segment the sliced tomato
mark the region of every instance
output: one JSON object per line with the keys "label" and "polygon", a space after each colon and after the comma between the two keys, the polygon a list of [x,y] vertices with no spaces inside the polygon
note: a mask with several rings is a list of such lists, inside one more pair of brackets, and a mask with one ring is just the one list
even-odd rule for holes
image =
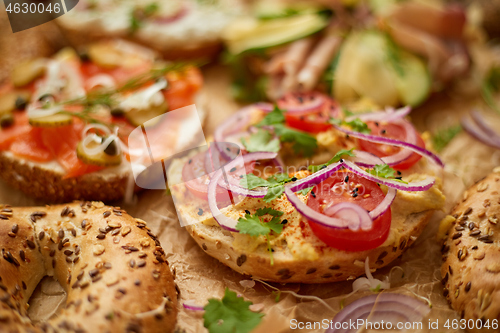
{"label": "sliced tomato", "polygon": [[190,67],[182,72],[171,72],[166,75],[169,84],[168,88],[163,92],[169,106],[169,110],[174,110],[194,103],[194,95],[200,88],[203,82],[201,72],[196,67]]}
{"label": "sliced tomato", "polygon": [[328,122],[329,118],[328,116],[321,114],[315,114],[304,116],[296,116],[289,114],[285,114],[287,126],[311,133],[318,133],[326,131],[333,126]]}
{"label": "sliced tomato", "polygon": [[[208,185],[213,172],[210,175],[205,168],[205,161],[207,152],[201,152],[191,158],[183,167],[182,176],[186,186],[191,193],[197,197],[208,201]],[[254,168],[255,163],[247,163],[244,168],[232,169],[227,173],[227,176],[233,178],[233,182],[238,181],[243,174],[247,174],[252,172]],[[231,199],[230,195],[227,190],[217,186],[216,193],[216,198],[218,202],[230,201]],[[222,165],[227,161],[221,161]]]}
{"label": "sliced tomato", "polygon": [[13,141],[10,147],[10,151],[14,154],[18,156],[26,158],[33,161],[40,162],[46,162],[50,161],[54,158],[51,153],[43,143],[42,141],[40,128],[32,127],[28,132],[22,135],[16,137]]}
{"label": "sliced tomato", "polygon": [[[325,100],[320,109],[315,109],[305,112],[286,112],[285,115],[287,125],[294,128],[311,133],[318,133],[323,132],[331,128],[332,126],[329,122],[330,118],[338,113],[338,104],[333,100],[327,96],[322,95],[318,93],[311,93],[307,94],[290,94],[291,96],[285,96],[286,103],[282,101],[283,107],[294,107],[298,105],[302,106],[312,99],[319,98],[324,98]],[[293,103],[294,99],[296,102],[299,98],[302,102],[302,104],[298,103]]]}
{"label": "sliced tomato", "polygon": [[[307,205],[316,211],[323,213],[324,208],[343,202],[351,202],[360,206],[369,211],[374,209],[384,199],[385,195],[378,185],[374,182],[370,181],[351,172],[337,172],[321,183],[315,186],[309,195]],[[314,234],[329,246],[340,250],[353,252],[369,250],[377,247],[384,243],[389,234],[391,223],[391,212],[390,207],[384,214],[373,222],[373,227],[369,230],[361,230],[353,231],[349,229],[340,229],[332,228],[310,221],[309,224]],[[357,195],[353,190],[358,187]]]}
{"label": "sliced tomato", "polygon": [[[383,124],[375,122],[366,122],[372,133],[370,134],[404,141],[406,137],[405,129],[401,126],[393,123]],[[360,149],[371,153],[379,157],[384,157],[397,154],[402,148],[384,144],[379,144],[363,140],[359,140]],[[414,152],[409,158],[392,167],[398,170],[404,170],[410,168],[420,160],[422,156]],[[425,149],[425,143],[421,137],[417,132],[417,146]]]}

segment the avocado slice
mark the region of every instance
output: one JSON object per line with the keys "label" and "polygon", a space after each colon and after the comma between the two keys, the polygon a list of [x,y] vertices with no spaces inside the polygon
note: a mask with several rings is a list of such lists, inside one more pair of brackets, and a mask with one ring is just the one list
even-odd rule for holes
{"label": "avocado slice", "polygon": [[404,105],[417,106],[424,102],[431,90],[431,77],[424,61],[418,57],[405,51],[401,51],[399,60],[402,71],[401,73],[395,73],[396,85],[399,95],[400,100]]}
{"label": "avocado slice", "polygon": [[309,13],[305,14],[267,20],[258,20],[254,18],[248,19],[244,19],[236,21],[227,28],[223,37],[231,54],[239,54],[245,51],[262,49],[287,43],[310,35],[326,27],[328,23],[327,17],[317,13]]}

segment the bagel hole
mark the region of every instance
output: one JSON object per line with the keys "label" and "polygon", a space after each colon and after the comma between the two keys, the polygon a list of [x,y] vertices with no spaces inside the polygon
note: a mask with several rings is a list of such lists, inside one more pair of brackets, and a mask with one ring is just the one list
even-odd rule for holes
{"label": "bagel hole", "polygon": [[46,275],[37,286],[29,300],[29,307],[28,314],[33,323],[37,323],[46,321],[58,314],[64,307],[66,303],[67,295],[65,291],[59,282],[53,278]]}

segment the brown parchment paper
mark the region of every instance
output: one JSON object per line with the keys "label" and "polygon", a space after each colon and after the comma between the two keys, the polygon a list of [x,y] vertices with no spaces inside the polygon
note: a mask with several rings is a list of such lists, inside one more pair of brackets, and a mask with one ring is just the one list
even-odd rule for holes
{"label": "brown parchment paper", "polygon": [[[122,205],[131,214],[147,221],[152,230],[158,234],[171,266],[176,274],[176,282],[181,290],[178,321],[179,332],[204,332],[202,313],[185,310],[181,304],[187,300],[203,306],[211,297],[220,298],[227,286],[254,303],[255,310],[261,310],[265,315],[263,323],[253,331],[259,333],[290,332],[290,319],[296,319],[301,322],[314,322],[333,318],[340,308],[341,302],[347,304],[368,293],[357,293],[348,297],[352,290],[352,281],[317,285],[293,284],[264,284],[257,282],[253,285],[249,278],[238,274],[204,253],[178,223],[171,198],[164,191],[144,191],[138,195],[135,205]],[[439,329],[435,332],[453,332],[443,327],[446,319],[459,319],[458,315],[450,308],[442,294],[439,271],[441,263],[440,247],[435,237],[439,221],[446,212],[436,212],[421,237],[395,262],[374,274],[375,278],[382,279],[386,276],[390,276],[391,292],[399,292],[425,299],[432,304],[431,314],[423,321],[423,329],[414,332],[432,332],[427,322],[439,320]],[[495,166],[500,165],[500,153],[479,143],[462,132],[441,154],[447,165],[444,178],[444,187],[447,198],[446,206],[444,211],[448,212],[468,185],[485,176]],[[419,130],[434,132],[453,123],[473,106],[483,106],[474,90],[468,91],[462,87],[459,92],[450,91],[432,97],[430,101],[412,113],[411,117]],[[14,61],[36,54],[44,54],[51,45],[39,47],[37,35],[54,31],[49,24],[13,36],[7,22],[4,7],[0,4],[0,82],[6,75],[6,70]],[[203,91],[208,97],[208,117],[205,134],[211,134],[215,126],[239,107],[229,97],[229,75],[221,65],[213,65],[204,69],[206,83]],[[57,282],[50,278],[44,278],[30,300],[30,316],[35,321],[42,321],[56,315],[59,307],[64,306],[65,293]],[[0,202],[18,206],[41,204],[12,189],[0,182]],[[310,330],[295,330],[301,332],[323,332],[323,329]],[[16,45],[28,50],[12,51]],[[56,44],[63,43],[58,39]]]}

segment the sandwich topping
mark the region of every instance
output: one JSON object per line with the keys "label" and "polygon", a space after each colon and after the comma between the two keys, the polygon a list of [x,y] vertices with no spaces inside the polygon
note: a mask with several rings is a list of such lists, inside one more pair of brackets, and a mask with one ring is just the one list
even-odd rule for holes
{"label": "sandwich topping", "polygon": [[78,55],[71,49],[63,49],[51,59],[37,59],[22,63],[13,69],[10,82],[0,87],[0,111],[1,115],[0,150],[35,163],[45,163],[56,161],[64,172],[64,178],[75,177],[125,163],[129,160],[127,145],[127,137],[134,128],[170,110],[193,104],[195,95],[201,85],[201,75],[197,68],[189,65],[159,62],[141,47],[122,41],[109,41],[90,45],[85,53]]}
{"label": "sandwich topping", "polygon": [[[201,161],[210,159],[209,152],[202,152],[190,158],[184,166],[182,175],[187,186],[183,188],[179,182],[173,182],[174,192],[183,193],[184,210],[189,214],[191,204],[201,207],[196,219],[206,224],[216,224],[233,234],[235,248],[253,251],[265,245],[271,256],[275,248],[287,247],[296,258],[317,259],[324,249],[329,248],[345,251],[361,251],[373,249],[384,244],[399,243],[398,235],[405,227],[404,223],[410,215],[442,207],[445,199],[440,189],[440,179],[436,176],[442,163],[436,155],[425,149],[424,140],[404,117],[409,113],[409,108],[346,115],[327,97],[322,95],[298,96],[294,100],[309,98],[302,108],[292,106],[292,111],[261,103],[245,108],[218,128],[214,136],[217,143],[211,147],[211,151],[218,151],[221,168],[208,171]],[[321,138],[328,132],[338,139],[335,156],[322,163],[291,170],[282,161],[301,154],[316,157],[322,145]],[[320,117],[327,117],[325,130],[317,133],[317,126],[310,132],[292,128],[287,120],[296,116],[299,121],[308,116],[313,116],[303,123],[311,124]],[[196,190],[186,178],[187,170],[196,169],[206,177],[199,179]],[[230,157],[229,149],[222,149],[222,141],[232,141],[240,146]],[[254,151],[251,143],[256,140],[271,151]],[[294,133],[295,141],[286,141],[281,137],[288,131]],[[306,148],[305,142],[316,143]],[[431,165],[437,166],[436,172],[432,171]],[[298,150],[293,144],[303,145]],[[295,96],[287,96],[288,101]],[[345,149],[337,149],[339,144]]]}

